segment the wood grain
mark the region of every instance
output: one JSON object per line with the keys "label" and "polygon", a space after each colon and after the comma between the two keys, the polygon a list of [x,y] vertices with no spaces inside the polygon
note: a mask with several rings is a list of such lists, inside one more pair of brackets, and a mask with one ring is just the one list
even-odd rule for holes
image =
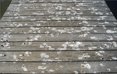
{"label": "wood grain", "polygon": [[5,50],[10,51],[44,51],[48,50],[55,51],[64,50],[68,51],[66,50],[71,51],[69,50],[73,51],[72,50],[74,51],[76,50],[85,51],[90,51],[91,49],[91,51],[95,50],[93,51],[97,50],[102,51],[100,50],[108,51],[115,50],[116,52],[117,48],[117,42],[113,41],[114,42],[1,42],[0,45],[0,51],[7,51]]}
{"label": "wood grain", "polygon": [[[111,72],[117,72],[117,68],[116,61],[112,61],[110,62],[57,62],[59,63],[53,62],[0,62],[0,65],[3,67],[0,67],[0,72],[5,73],[36,73],[34,72],[39,73],[43,73],[43,72],[47,74],[48,73],[78,73],[76,72],[81,73],[93,73],[97,72],[95,73],[106,72],[110,72],[111,69]],[[87,66],[88,64],[88,68]]]}
{"label": "wood grain", "polygon": [[0,21],[0,73],[6,73],[33,74],[43,74],[41,73],[50,74],[85,74],[83,73],[90,74],[117,74],[117,22],[115,18],[104,0],[12,0],[12,1],[6,12],[3,17]]}
{"label": "wood grain", "polygon": [[116,27],[117,25],[117,21],[112,21],[114,22],[110,21],[81,21],[77,20],[79,21],[34,21],[30,22],[32,21],[28,22],[26,21],[22,22],[24,21],[18,22],[12,22],[8,21],[10,22],[5,22],[1,21],[0,24],[1,22],[0,27],[9,27],[7,28],[12,27],[89,27],[87,26],[92,27],[97,27],[95,26],[100,27],[112,27],[110,26]]}

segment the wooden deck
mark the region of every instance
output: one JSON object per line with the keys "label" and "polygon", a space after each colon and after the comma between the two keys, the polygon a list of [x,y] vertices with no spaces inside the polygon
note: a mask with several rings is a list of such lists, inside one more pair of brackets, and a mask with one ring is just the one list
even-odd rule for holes
{"label": "wooden deck", "polygon": [[34,74],[39,73],[52,74],[56,73],[57,74],[68,74],[66,73],[73,74],[79,74],[84,73],[93,74],[117,74],[117,22],[115,18],[106,4],[104,0],[12,0],[11,4],[10,5],[5,13],[3,17],[0,21],[0,73],[30,73]]}

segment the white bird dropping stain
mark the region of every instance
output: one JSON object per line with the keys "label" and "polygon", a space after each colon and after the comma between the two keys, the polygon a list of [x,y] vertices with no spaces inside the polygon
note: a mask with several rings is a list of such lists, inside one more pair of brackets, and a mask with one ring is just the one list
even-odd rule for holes
{"label": "white bird dropping stain", "polygon": [[17,62],[18,60],[16,55],[13,55],[13,57]]}
{"label": "white bird dropping stain", "polygon": [[24,65],[24,63],[22,67],[23,71],[28,71],[28,70]]}
{"label": "white bird dropping stain", "polygon": [[73,73],[78,74],[78,71],[73,71]]}
{"label": "white bird dropping stain", "polygon": [[31,55],[33,53],[26,51],[25,54],[27,56]]}
{"label": "white bird dropping stain", "polygon": [[96,55],[99,56],[104,56],[99,52],[95,52]]}
{"label": "white bird dropping stain", "polygon": [[49,58],[49,54],[48,56],[46,53],[42,53],[40,54],[41,58],[45,58],[43,57],[48,58]]}
{"label": "white bird dropping stain", "polygon": [[106,33],[116,33],[117,31],[107,30]]}
{"label": "white bird dropping stain", "polygon": [[105,66],[101,63],[98,65],[103,66]]}
{"label": "white bird dropping stain", "polygon": [[38,66],[38,69],[46,69],[46,67],[42,66]]}
{"label": "white bird dropping stain", "polygon": [[113,60],[117,60],[117,57],[112,57]]}
{"label": "white bird dropping stain", "polygon": [[84,55],[79,55],[78,59],[90,58],[90,55],[87,53],[82,54]]}
{"label": "white bird dropping stain", "polygon": [[116,47],[117,47],[117,43],[115,42],[113,42],[113,46]]}
{"label": "white bird dropping stain", "polygon": [[91,65],[87,63],[83,64],[81,64],[81,67],[84,68],[91,69]]}
{"label": "white bird dropping stain", "polygon": [[49,72],[54,72],[54,70],[50,69]]}

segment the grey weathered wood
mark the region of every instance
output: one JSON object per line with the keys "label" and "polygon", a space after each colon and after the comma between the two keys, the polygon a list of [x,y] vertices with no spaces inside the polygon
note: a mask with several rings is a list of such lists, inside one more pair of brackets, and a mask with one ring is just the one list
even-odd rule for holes
{"label": "grey weathered wood", "polygon": [[91,3],[89,2],[96,3],[105,3],[105,1],[103,0],[34,0],[36,1],[28,0],[19,0],[21,1],[17,0],[12,0],[11,4],[12,3],[34,3],[39,2],[37,3],[42,2],[69,2],[67,3],[72,2],[82,2],[85,3],[83,2],[89,3],[87,2]]}
{"label": "grey weathered wood", "polygon": [[51,11],[30,11],[26,13],[25,12],[27,11],[17,12],[7,12],[3,15],[8,17],[9,16],[24,16],[29,15],[34,16],[38,15],[36,16],[42,15],[46,15],[44,16],[51,15],[67,15],[65,16],[74,15],[83,15],[87,16],[85,15],[90,16],[88,15],[92,16],[96,16],[97,14],[97,16],[104,15],[102,16],[106,16],[110,15],[108,16],[113,15],[111,12],[107,12],[93,11],[89,10],[79,11],[53,11],[49,10]]}
{"label": "grey weathered wood", "polygon": [[116,74],[117,72],[117,33],[117,22],[115,18],[106,4],[104,0],[12,0],[12,2],[8,8],[1,21],[0,22],[0,73],[34,73],[42,73],[49,74],[56,73],[60,74],[61,73],[65,74],[68,73],[70,74],[75,73],[75,74],[82,73],[87,73],[92,74],[90,73],[103,74]]}
{"label": "grey weathered wood", "polygon": [[117,38],[117,34],[92,34],[88,33],[78,34],[61,34],[57,33],[59,34],[10,34],[12,35],[6,34],[1,34],[0,36],[0,40],[3,41],[55,41],[59,42],[64,41],[114,41],[115,40],[116,42]]}
{"label": "grey weathered wood", "polygon": [[117,65],[116,61],[106,62],[106,61],[104,62],[57,62],[59,63],[55,62],[44,62],[46,63],[42,62],[0,62],[1,67],[0,68],[0,72],[5,73],[36,73],[34,72],[39,73],[43,73],[43,72],[47,74],[48,73],[90,73],[105,72],[117,72]]}
{"label": "grey weathered wood", "polygon": [[86,10],[99,11],[110,11],[110,9],[108,7],[96,6],[91,7],[93,6],[82,6],[76,7],[78,6],[72,7],[73,6],[69,7],[71,6],[65,6],[61,8],[56,6],[38,6],[40,7],[36,6],[32,5],[32,6],[29,4],[26,5],[28,6],[16,6],[13,4],[12,4],[8,7],[7,11],[11,12],[15,11],[19,12],[24,11],[28,10],[26,11],[31,10]]}
{"label": "grey weathered wood", "polygon": [[44,26],[51,27],[53,26],[58,27],[72,27],[85,26],[92,26],[90,27],[95,26],[100,26],[105,27],[109,26],[107,27],[113,26],[117,26],[117,22],[116,21],[112,22],[113,21],[109,22],[111,21],[35,21],[29,22],[25,21],[23,22],[0,22],[0,27],[29,27],[33,26],[37,27],[35,26],[39,27],[43,26],[44,28]]}
{"label": "grey weathered wood", "polygon": [[3,34],[8,34],[6,33],[13,34],[17,34],[21,33],[19,34],[24,33],[22,34],[29,33],[36,33],[40,34],[43,33],[47,34],[56,33],[69,33],[73,34],[74,33],[78,33],[82,34],[83,33],[88,33],[86,32],[91,33],[103,33],[101,34],[106,33],[117,33],[117,27],[27,27],[25,28],[4,28],[0,29],[0,33]]}
{"label": "grey weathered wood", "polygon": [[[96,73],[99,74],[116,74],[117,72],[106,72],[104,73]],[[94,72],[94,74],[95,74],[95,73]]]}
{"label": "grey weathered wood", "polygon": [[112,52],[114,51],[45,51],[33,52],[27,51],[25,52],[0,52],[1,58],[0,56],[0,61],[92,61],[107,60],[117,60],[116,57],[117,59],[117,51]]}
{"label": "grey weathered wood", "polygon": [[84,2],[80,3],[69,3],[65,2],[67,3],[37,3],[25,4],[27,3],[23,4],[11,4],[19,7],[20,6],[24,6],[22,7],[30,5],[28,6],[32,5],[31,6],[33,5],[34,6],[74,6],[72,7],[77,6],[106,6],[107,8],[107,4],[105,3],[94,3],[96,2],[92,3],[82,3]]}
{"label": "grey weathered wood", "polygon": [[88,50],[86,51],[91,50],[102,50],[106,51],[111,50],[117,50],[117,42],[1,42],[0,44],[0,48],[1,52],[3,50],[7,51],[6,50],[20,51],[24,50],[27,51],[30,50],[28,51],[32,50],[33,52],[33,50],[35,51],[44,50],[42,51],[47,50],[54,50],[52,51],[57,50],[82,50],[80,51],[84,50]]}
{"label": "grey weathered wood", "polygon": [[57,21],[61,20],[59,21],[64,20],[62,21],[66,20],[70,21],[68,20],[85,20],[83,21],[88,20],[93,20],[91,21],[95,20],[99,21],[97,20],[110,21],[116,21],[115,17],[113,16],[78,16],[80,15],[74,16],[58,16],[50,15],[52,16],[47,15],[49,16],[23,16],[9,17],[4,17],[0,20],[3,21],[34,21],[47,20],[53,20]]}

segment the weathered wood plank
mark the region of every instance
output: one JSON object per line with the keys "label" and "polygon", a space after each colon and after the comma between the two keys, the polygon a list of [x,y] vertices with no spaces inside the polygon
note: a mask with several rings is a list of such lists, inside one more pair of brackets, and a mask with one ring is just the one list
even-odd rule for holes
{"label": "weathered wood plank", "polygon": [[50,20],[59,21],[60,19],[60,21],[64,20],[62,21],[66,20],[70,21],[71,20],[85,20],[83,21],[87,20],[90,20],[95,21],[95,20],[99,21],[97,20],[108,21],[116,21],[115,17],[113,16],[78,16],[80,15],[74,16],[58,16],[50,15],[52,16],[47,15],[49,16],[23,16],[9,17],[4,17],[0,20],[3,21],[35,21],[46,20]]}
{"label": "weathered wood plank", "polygon": [[58,34],[9,34],[11,35],[7,34],[1,34],[0,36],[0,40],[3,41],[54,41],[58,42],[65,41],[63,42],[68,41],[116,41],[117,39],[117,34],[92,34],[88,33],[78,34],[62,34],[56,33]]}
{"label": "weathered wood plank", "polygon": [[99,11],[109,11],[111,10],[107,7],[97,6],[92,6],[94,7],[90,6],[78,6],[80,7],[76,6],[74,7],[70,6],[72,7],[68,6],[61,7],[53,6],[36,6],[32,5],[32,6],[29,4],[26,5],[28,6],[15,6],[14,4],[10,4],[10,5],[7,10],[7,11],[11,12],[15,11],[19,12],[28,10],[26,11],[30,10],[34,11],[32,10],[86,10]]}
{"label": "weathered wood plank", "polygon": [[40,50],[44,50],[42,51],[47,50],[54,50],[52,51],[57,50],[88,50],[86,51],[91,50],[104,50],[104,51],[108,50],[106,51],[111,50],[117,50],[117,42],[1,42],[0,45],[0,50],[11,50],[16,51],[14,50],[19,51],[26,50],[24,51],[33,50],[31,51],[35,50],[37,51]]}
{"label": "weathered wood plank", "polygon": [[33,26],[38,27],[46,26],[49,27],[54,27],[52,26],[57,27],[72,27],[85,26],[99,26],[105,27],[109,26],[107,27],[113,26],[117,26],[117,22],[116,21],[112,22],[111,20],[111,22],[105,21],[35,21],[29,22],[25,21],[23,22],[0,22],[0,27],[29,27]]}
{"label": "weathered wood plank", "polygon": [[46,63],[42,62],[34,62],[36,63],[32,62],[0,62],[1,67],[0,68],[0,72],[5,73],[47,73],[45,74],[50,73],[90,73],[105,72],[117,72],[117,65],[116,61],[106,62],[107,61],[103,62],[57,62],[59,63],[55,62],[44,62]]}
{"label": "weathered wood plank", "polygon": [[[70,73],[68,74],[74,73],[76,74],[81,73],[85,73],[112,74],[116,74],[117,72],[117,41],[117,33],[117,27],[116,29],[117,24],[116,20],[110,10],[106,4],[104,0],[12,0],[12,3],[8,9],[4,16],[0,22],[0,28],[1,26],[0,33],[0,73],[46,73],[44,74],[53,73]],[[83,62],[85,61],[91,61],[89,62]],[[14,28],[16,27],[21,27],[19,28]],[[80,51],[75,51],[77,50],[82,50]],[[54,62],[49,62],[49,61],[53,61]],[[13,4],[16,3],[18,4]],[[26,34],[29,33],[31,34]]]}
{"label": "weathered wood plank", "polygon": [[69,2],[67,3],[72,2],[82,2],[85,3],[83,2],[89,3],[87,2],[91,3],[89,2],[96,3],[105,3],[105,1],[103,0],[33,0],[35,1],[29,0],[19,0],[21,1],[17,0],[12,0],[11,4],[12,3],[33,3],[46,2]]}
{"label": "weathered wood plank", "polygon": [[36,52],[38,51],[34,52],[27,51],[25,52],[0,52],[0,61],[92,61],[107,60],[117,60],[117,51],[42,51]]}
{"label": "weathered wood plank", "polygon": [[70,6],[74,7],[85,6],[100,6],[105,7],[103,6],[107,7],[107,4],[105,3],[33,3],[29,4],[10,4],[13,5],[17,7],[25,7],[32,6],[36,7],[45,6],[49,6],[49,7],[53,6],[57,7],[58,6],[64,7],[65,6]]}
{"label": "weathered wood plank", "polygon": [[117,27],[28,27],[24,28],[4,28],[0,29],[0,34],[9,34],[7,33],[12,34],[17,34],[21,33],[19,34],[24,33],[22,34],[28,33],[26,34],[33,33],[37,33],[39,34],[44,33],[42,34],[46,33],[44,34],[58,33],[62,33],[60,34],[67,33],[73,33],[71,34],[76,33],[81,33],[79,34],[84,33],[103,33],[101,34],[106,33],[117,33]]}
{"label": "weathered wood plank", "polygon": [[42,15],[46,15],[44,16],[51,15],[67,15],[65,16],[74,15],[82,15],[87,16],[85,15],[90,16],[88,15],[93,16],[99,15],[100,16],[101,15],[106,16],[110,15],[108,16],[113,15],[112,12],[107,12],[93,11],[89,10],[79,11],[55,11],[49,10],[51,11],[30,11],[26,13],[25,12],[27,11],[17,12],[7,12],[3,15],[8,17],[9,16],[24,16],[29,15],[34,16],[38,15],[36,16]]}
{"label": "weathered wood plank", "polygon": [[[116,74],[117,72],[106,72],[104,73],[96,73],[99,74]],[[93,73],[92,72],[92,74],[93,74]],[[94,72],[94,74],[95,74],[95,73]]]}

